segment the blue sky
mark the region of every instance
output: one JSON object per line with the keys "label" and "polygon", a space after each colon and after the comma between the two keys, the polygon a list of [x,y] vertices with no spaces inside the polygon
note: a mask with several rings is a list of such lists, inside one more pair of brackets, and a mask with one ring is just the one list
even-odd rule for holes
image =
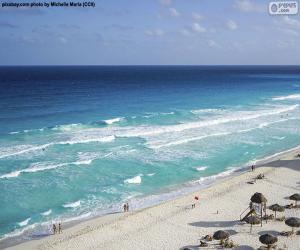
{"label": "blue sky", "polygon": [[153,65],[188,64],[206,65],[235,64],[300,64],[300,15],[280,16],[269,16],[268,11],[268,1],[240,0],[226,0],[222,1],[198,0],[96,0],[96,8],[44,8],[26,9],[0,8],[0,65],[134,65],[149,64]]}

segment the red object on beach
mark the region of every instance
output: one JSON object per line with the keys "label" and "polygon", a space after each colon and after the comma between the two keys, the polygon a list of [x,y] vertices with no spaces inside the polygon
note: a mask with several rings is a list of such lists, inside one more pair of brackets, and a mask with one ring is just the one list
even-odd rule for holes
{"label": "red object on beach", "polygon": [[199,197],[197,196],[194,197],[195,200],[199,200]]}

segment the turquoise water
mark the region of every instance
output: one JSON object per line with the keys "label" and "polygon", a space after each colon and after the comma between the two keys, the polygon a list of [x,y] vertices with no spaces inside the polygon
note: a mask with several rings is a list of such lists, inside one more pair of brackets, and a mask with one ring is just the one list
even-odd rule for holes
{"label": "turquoise water", "polygon": [[128,200],[132,209],[160,201],[166,197],[162,193],[184,187],[203,184],[207,181],[230,174],[233,170],[270,155],[299,145],[300,133],[300,67],[41,67],[9,68],[1,67],[0,71],[1,81],[0,106],[0,234],[2,239],[15,236],[25,239],[48,233],[53,221],[65,222],[89,218],[106,213],[120,211],[123,203]]}

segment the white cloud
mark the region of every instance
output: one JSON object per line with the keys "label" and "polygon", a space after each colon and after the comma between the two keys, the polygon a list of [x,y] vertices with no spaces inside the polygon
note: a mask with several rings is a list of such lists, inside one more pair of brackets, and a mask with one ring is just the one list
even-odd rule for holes
{"label": "white cloud", "polygon": [[237,9],[243,12],[267,12],[267,5],[261,5],[249,0],[236,0],[234,6]]}
{"label": "white cloud", "polygon": [[237,29],[238,27],[237,23],[236,22],[232,20],[228,20],[226,24],[226,26],[229,30],[233,30],[232,31]]}
{"label": "white cloud", "polygon": [[175,8],[171,8],[169,9],[171,16],[176,17],[180,16],[180,14]]}
{"label": "white cloud", "polygon": [[284,24],[288,25],[292,28],[300,29],[300,21],[293,19],[287,16],[284,16],[283,19]]}
{"label": "white cloud", "polygon": [[288,35],[299,36],[300,34],[300,21],[297,20],[289,17],[288,16],[284,16],[283,18],[277,20],[277,18],[274,22],[274,23],[279,31]]}
{"label": "white cloud", "polygon": [[209,47],[214,48],[220,48],[221,47],[218,43],[213,40],[208,40],[207,42]]}
{"label": "white cloud", "polygon": [[205,19],[204,18],[204,16],[198,13],[194,13],[196,12],[192,13],[192,15],[193,19],[194,19],[198,21]]}
{"label": "white cloud", "polygon": [[163,5],[170,5],[172,2],[172,0],[159,0],[159,2]]}
{"label": "white cloud", "polygon": [[190,36],[191,34],[191,32],[190,31],[186,29],[182,29],[181,31],[180,29],[180,33],[184,36]]}
{"label": "white cloud", "polygon": [[157,29],[153,30],[146,30],[145,33],[146,35],[151,36],[161,36],[165,34],[166,33],[162,30],[160,29]]}
{"label": "white cloud", "polygon": [[67,43],[67,39],[64,37],[60,37],[58,38],[60,43],[65,44]]}
{"label": "white cloud", "polygon": [[206,32],[206,28],[202,26],[198,23],[193,23],[192,26],[193,31],[197,32],[198,33],[202,33]]}

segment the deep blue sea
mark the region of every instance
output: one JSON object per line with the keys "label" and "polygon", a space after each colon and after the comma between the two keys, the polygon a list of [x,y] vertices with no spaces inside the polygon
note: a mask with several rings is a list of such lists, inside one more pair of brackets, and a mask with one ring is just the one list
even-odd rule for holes
{"label": "deep blue sea", "polygon": [[228,175],[238,168],[245,166],[265,157],[300,145],[300,67],[292,66],[205,66],[102,66],[88,67],[0,67],[0,238],[19,236],[27,239],[49,233],[51,223],[61,221],[65,223],[121,210],[123,202],[128,201],[132,209],[149,205],[179,194],[183,189],[196,185],[202,185],[219,177]]}

